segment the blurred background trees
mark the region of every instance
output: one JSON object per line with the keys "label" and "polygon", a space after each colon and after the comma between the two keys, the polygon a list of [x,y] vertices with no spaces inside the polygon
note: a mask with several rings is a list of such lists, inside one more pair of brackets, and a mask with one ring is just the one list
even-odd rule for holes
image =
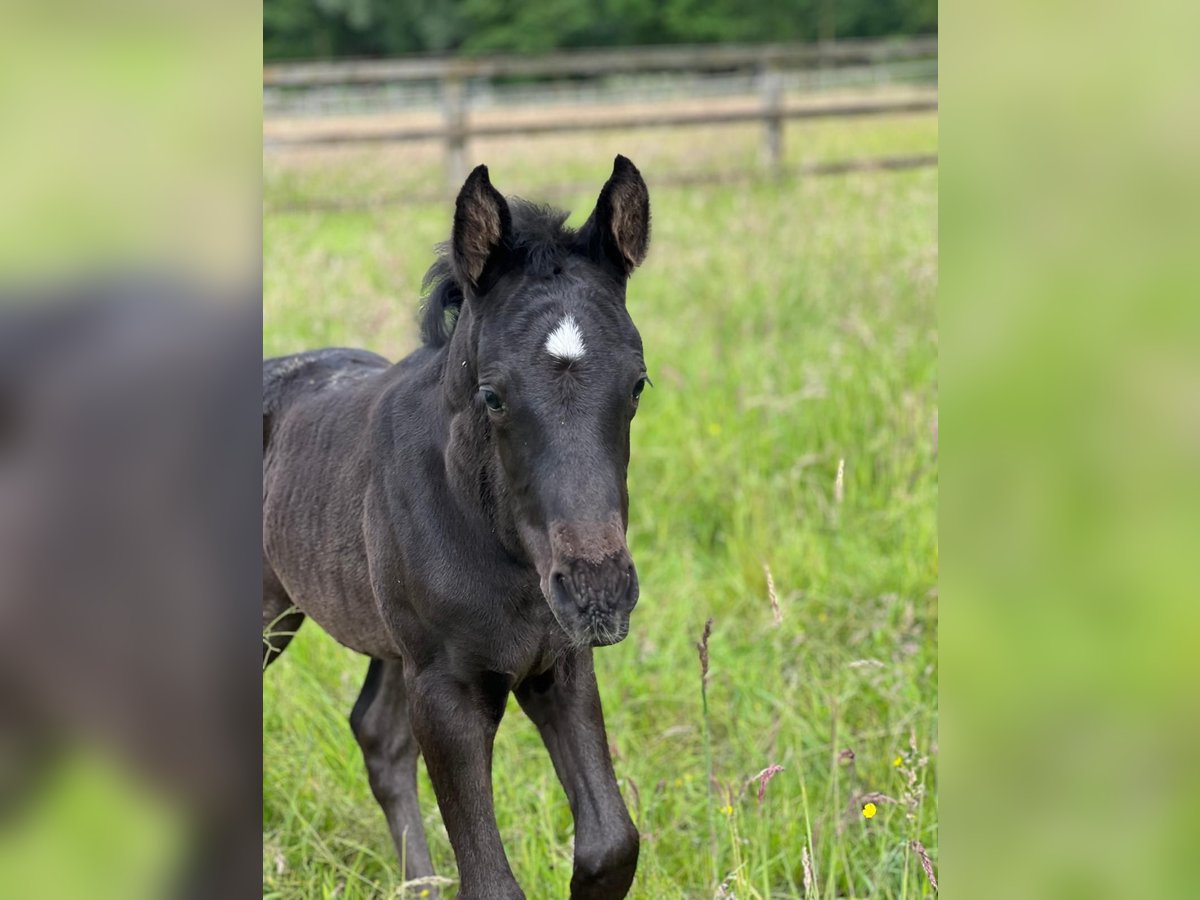
{"label": "blurred background trees", "polygon": [[426,52],[501,52],[534,53],[562,48],[717,42],[813,41],[821,39],[930,34],[937,32],[937,0],[573,0],[344,0],[263,0],[263,53],[266,60],[386,56]]}

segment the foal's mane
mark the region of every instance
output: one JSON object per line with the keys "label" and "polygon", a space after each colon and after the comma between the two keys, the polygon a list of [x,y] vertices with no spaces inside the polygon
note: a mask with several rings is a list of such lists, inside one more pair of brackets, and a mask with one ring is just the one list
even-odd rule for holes
{"label": "foal's mane", "polygon": [[[511,241],[508,248],[515,265],[534,277],[550,276],[577,244],[577,232],[564,224],[569,214],[549,206],[536,204],[519,198],[510,198],[508,202],[513,228]],[[448,343],[462,306],[464,298],[462,287],[454,277],[450,257],[450,241],[436,245],[437,258],[423,278],[420,326],[422,341],[426,346],[441,347]]]}

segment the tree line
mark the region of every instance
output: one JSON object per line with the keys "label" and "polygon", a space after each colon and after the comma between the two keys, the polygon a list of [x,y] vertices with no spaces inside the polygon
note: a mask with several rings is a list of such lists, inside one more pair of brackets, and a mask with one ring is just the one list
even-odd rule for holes
{"label": "tree line", "polygon": [[569,48],[716,42],[809,42],[821,39],[933,34],[937,29],[937,0],[263,0],[264,59],[271,60],[390,56],[426,52],[486,53],[491,52],[533,53]]}

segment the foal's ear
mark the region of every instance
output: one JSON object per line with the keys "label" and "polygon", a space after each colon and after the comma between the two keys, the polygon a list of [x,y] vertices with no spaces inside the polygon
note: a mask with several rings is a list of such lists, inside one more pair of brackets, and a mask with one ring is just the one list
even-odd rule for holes
{"label": "foal's ear", "polygon": [[480,165],[473,170],[466,180],[457,198],[451,241],[451,260],[456,278],[474,296],[485,293],[510,242],[512,230],[511,214],[506,200],[491,184],[486,165]]}
{"label": "foal's ear", "polygon": [[602,189],[593,213],[580,232],[591,255],[612,261],[626,277],[645,260],[650,236],[650,212],[648,190],[639,170],[628,158],[619,154],[615,159],[612,174]]}

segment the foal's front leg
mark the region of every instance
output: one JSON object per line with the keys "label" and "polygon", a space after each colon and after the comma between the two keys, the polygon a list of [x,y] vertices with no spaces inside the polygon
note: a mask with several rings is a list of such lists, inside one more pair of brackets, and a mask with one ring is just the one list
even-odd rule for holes
{"label": "foal's front leg", "polygon": [[385,813],[399,856],[405,867],[405,878],[410,880],[434,875],[418,802],[417,785],[418,744],[411,728],[402,663],[396,660],[372,659],[364,685],[350,718],[351,727],[361,748],[373,793]]}
{"label": "foal's front leg", "polygon": [[566,792],[575,822],[575,856],[571,890],[571,900],[619,900],[626,896],[634,878],[639,850],[639,836],[618,789],[608,748],[590,648],[564,657],[547,673],[529,679],[515,690],[519,703],[538,728]]}
{"label": "foal's front leg", "polygon": [[458,866],[460,883],[459,900],[525,900],[505,856],[495,817],[491,775],[493,743],[510,688],[503,676],[483,674],[465,681],[453,673],[430,668],[407,676],[409,695],[409,712],[412,728],[420,746]]}

